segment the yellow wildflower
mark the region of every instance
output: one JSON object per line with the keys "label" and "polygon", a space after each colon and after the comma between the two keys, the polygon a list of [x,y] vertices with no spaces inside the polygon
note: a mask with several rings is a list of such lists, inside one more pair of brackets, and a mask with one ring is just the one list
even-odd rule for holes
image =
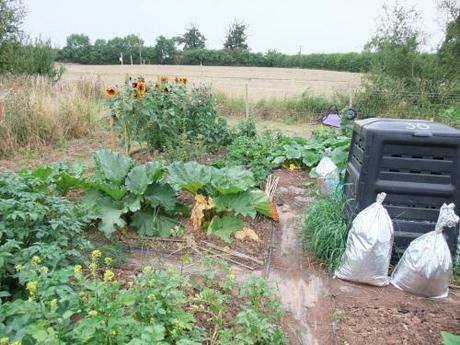
{"label": "yellow wildflower", "polygon": [[151,272],[152,271],[152,267],[150,266],[145,266],[143,270],[144,273],[146,274]]}
{"label": "yellow wildflower", "polygon": [[31,296],[34,296],[36,293],[38,285],[37,281],[33,280],[34,281],[31,281],[26,284],[26,288],[29,292],[30,297]]}
{"label": "yellow wildflower", "polygon": [[41,258],[38,256],[33,256],[31,260],[32,264],[32,265],[37,266],[41,263]]}
{"label": "yellow wildflower", "polygon": [[[15,267],[15,269],[17,272],[21,272],[23,269],[24,268],[23,265],[19,264],[18,263]],[[1,345],[1,342],[0,344]]]}
{"label": "yellow wildflower", "polygon": [[114,275],[114,273],[110,270],[106,270],[104,273],[104,281],[111,281],[113,279]]}
{"label": "yellow wildflower", "polygon": [[98,315],[98,312],[95,310],[91,310],[87,313],[91,316],[94,317]]}
{"label": "yellow wildflower", "polygon": [[9,338],[7,337],[4,337],[0,338],[0,345],[3,345],[8,344],[9,340]]}
{"label": "yellow wildflower", "polygon": [[92,254],[92,259],[95,260],[96,260],[102,256],[102,254],[100,250],[93,250],[91,256]]}
{"label": "yellow wildflower", "polygon": [[105,265],[109,266],[111,265],[113,261],[112,262],[112,258],[108,257],[107,256],[104,260]]}
{"label": "yellow wildflower", "polygon": [[49,270],[48,267],[44,266],[39,270],[43,273],[46,274],[47,274]]}
{"label": "yellow wildflower", "polygon": [[97,263],[94,262],[92,263],[88,266],[90,270],[93,273],[91,274],[95,274],[95,273],[97,270]]}
{"label": "yellow wildflower", "polygon": [[291,165],[290,163],[288,169],[291,171],[293,171],[297,169],[296,165],[291,163]]}
{"label": "yellow wildflower", "polygon": [[77,274],[82,272],[82,266],[80,265],[75,265],[74,268],[74,273]]}
{"label": "yellow wildflower", "polygon": [[116,336],[117,332],[114,330],[113,329],[110,333],[111,336]]}
{"label": "yellow wildflower", "polygon": [[232,268],[229,272],[228,277],[231,281],[234,281],[236,276],[235,272]]}

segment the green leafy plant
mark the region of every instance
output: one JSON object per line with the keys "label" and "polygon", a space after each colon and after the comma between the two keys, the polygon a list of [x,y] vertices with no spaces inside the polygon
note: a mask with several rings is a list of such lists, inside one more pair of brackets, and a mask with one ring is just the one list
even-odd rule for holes
{"label": "green leafy plant", "polygon": [[[286,338],[278,325],[283,314],[273,288],[262,278],[251,278],[240,287],[232,270],[226,269],[226,276],[220,284],[209,278],[194,280],[192,276],[173,270],[157,270],[147,266],[142,273],[134,275],[129,281],[120,281],[112,268],[112,258],[103,256],[101,250],[94,250],[91,254],[91,263],[85,268],[80,265],[71,266],[50,272],[37,259],[24,263],[18,275],[19,282],[27,292],[27,296],[0,304],[0,339],[7,343],[21,342],[25,344],[127,344],[134,345],[161,344],[198,345],[210,340],[217,344],[286,344]],[[234,315],[236,322],[228,315]]]}
{"label": "green leafy plant", "polygon": [[87,184],[89,191],[82,200],[85,204],[95,209],[97,217],[101,220],[99,228],[108,238],[117,228],[121,228],[127,225],[127,219],[131,219],[130,225],[135,227],[140,235],[169,237],[173,228],[181,226],[180,222],[170,217],[177,214],[179,206],[176,199],[176,191],[168,184],[162,180],[165,170],[164,165],[160,162],[152,162],[136,166],[132,160],[116,152],[104,150],[94,153],[95,165],[95,173],[93,177],[88,179]]}
{"label": "green leafy plant", "polygon": [[328,197],[317,197],[310,206],[306,209],[304,221],[304,240],[306,250],[312,250],[317,258],[326,264],[330,271],[333,271],[340,263],[345,248],[348,231],[348,227],[344,213],[344,207],[343,203]]}
{"label": "green leafy plant", "polygon": [[51,270],[66,266],[70,263],[81,261],[80,251],[89,247],[89,243],[83,237],[83,229],[89,224],[91,217],[91,211],[54,194],[43,180],[29,175],[18,175],[14,173],[0,173],[0,274],[2,278],[0,284],[0,297],[7,297],[14,293],[22,293],[17,287],[16,274],[20,264],[29,261],[32,257],[36,257]]}
{"label": "green leafy plant", "polygon": [[460,337],[459,335],[455,335],[449,332],[443,331],[441,333],[443,344],[444,345],[460,345]]}
{"label": "green leafy plant", "polygon": [[218,115],[214,98],[207,87],[195,87],[189,90],[185,87],[186,79],[177,77],[175,82],[169,82],[166,76],[156,83],[146,83],[142,77],[135,80],[128,79],[124,86],[117,89],[111,87],[106,91],[111,97],[108,102],[109,107],[115,119],[115,127],[125,147],[125,151],[129,152],[133,140],[142,143],[146,143],[149,148],[161,150],[165,148],[175,147],[186,139],[194,141],[198,137],[202,138],[206,146],[212,149],[217,149],[229,141],[229,131],[226,121]]}
{"label": "green leafy plant", "polygon": [[205,225],[208,233],[218,236],[226,242],[230,242],[232,234],[236,231],[243,229],[244,223],[237,216],[249,216],[254,218],[257,212],[270,217],[274,217],[269,200],[265,193],[254,188],[255,182],[252,173],[239,167],[226,167],[219,169],[194,162],[176,162],[168,167],[168,180],[175,188],[190,192],[195,196],[195,203],[192,213],[192,222],[196,228]]}

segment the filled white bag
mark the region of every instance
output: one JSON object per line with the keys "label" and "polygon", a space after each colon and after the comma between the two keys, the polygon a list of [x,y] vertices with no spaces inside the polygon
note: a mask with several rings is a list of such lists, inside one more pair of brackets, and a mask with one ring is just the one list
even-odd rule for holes
{"label": "filled white bag", "polygon": [[448,205],[445,204],[441,207],[439,217],[434,231],[429,232],[412,241],[395,268],[392,274],[391,280],[391,284],[398,288],[420,296],[435,298],[447,297],[449,280],[452,273],[452,257],[447,243],[442,232],[445,227],[453,227],[459,222],[459,218],[454,211],[455,205],[452,203]]}
{"label": "filled white bag", "polygon": [[346,247],[341,264],[335,272],[334,277],[346,280],[378,286],[384,286],[389,284],[388,272],[394,236],[392,221],[382,203],[386,196],[383,192],[377,195],[376,202],[367,207],[358,214],[353,221],[352,226],[348,235]]}
{"label": "filled white bag", "polygon": [[325,155],[320,161],[316,169],[318,190],[319,194],[326,195],[331,195],[335,194],[338,185],[340,181],[339,172],[338,168],[328,155],[330,155],[331,150],[326,150]]}

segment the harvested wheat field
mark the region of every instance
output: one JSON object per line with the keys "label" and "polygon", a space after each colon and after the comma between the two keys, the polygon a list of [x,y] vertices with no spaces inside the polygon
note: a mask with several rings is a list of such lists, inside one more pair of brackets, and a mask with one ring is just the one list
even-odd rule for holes
{"label": "harvested wheat field", "polygon": [[211,85],[214,92],[221,92],[230,97],[238,97],[245,96],[247,83],[248,87],[248,95],[251,100],[274,98],[283,98],[289,96],[299,95],[308,90],[313,94],[326,96],[338,93],[348,93],[350,88],[355,89],[361,84],[361,74],[357,73],[291,68],[243,67],[201,66],[155,65],[89,65],[65,64],[65,72],[62,79],[73,81],[83,78],[100,79],[102,83],[109,85],[122,83],[127,76],[142,76],[148,80],[155,80],[160,76],[176,77],[175,76],[187,77],[191,83],[206,83]]}

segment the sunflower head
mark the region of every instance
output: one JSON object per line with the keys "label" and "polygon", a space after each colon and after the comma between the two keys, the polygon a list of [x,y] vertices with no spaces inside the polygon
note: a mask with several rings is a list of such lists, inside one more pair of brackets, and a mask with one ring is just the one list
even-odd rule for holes
{"label": "sunflower head", "polygon": [[146,86],[144,82],[138,82],[136,88],[135,88],[138,95],[142,96],[144,95],[146,90]]}
{"label": "sunflower head", "polygon": [[166,76],[161,76],[160,78],[160,82],[163,83],[167,83],[169,80],[170,79]]}
{"label": "sunflower head", "polygon": [[115,88],[113,87],[108,87],[104,89],[105,94],[109,97],[113,97],[116,96],[117,92]]}

